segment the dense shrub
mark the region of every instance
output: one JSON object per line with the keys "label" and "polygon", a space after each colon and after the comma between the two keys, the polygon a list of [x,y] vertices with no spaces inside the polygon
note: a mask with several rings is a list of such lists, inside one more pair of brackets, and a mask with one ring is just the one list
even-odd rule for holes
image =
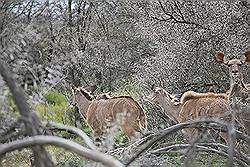
{"label": "dense shrub", "polygon": [[[39,114],[40,117],[44,120],[56,122],[64,124],[78,127],[82,129],[86,134],[91,135],[91,130],[84,120],[82,120],[80,114],[75,109],[75,108],[70,107],[68,102],[64,96],[64,95],[58,92],[49,92],[49,93],[45,95],[45,97],[47,104],[39,104],[36,106],[36,110]],[[59,134],[64,137],[69,138],[73,136],[67,132],[60,132]]]}
{"label": "dense shrub", "polygon": [[47,103],[50,104],[57,105],[61,105],[67,103],[67,101],[64,95],[58,92],[50,92],[46,94],[45,97]]}

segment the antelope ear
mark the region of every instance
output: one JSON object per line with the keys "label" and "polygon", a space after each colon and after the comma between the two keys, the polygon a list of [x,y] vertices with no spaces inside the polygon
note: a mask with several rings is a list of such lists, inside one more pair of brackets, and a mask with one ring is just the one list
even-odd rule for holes
{"label": "antelope ear", "polygon": [[91,93],[93,93],[97,88],[97,86],[95,85],[90,85],[92,86],[88,86],[84,88],[86,90]]}
{"label": "antelope ear", "polygon": [[248,62],[250,62],[250,51],[247,51],[244,53],[245,54],[241,56],[241,60],[243,63]]}
{"label": "antelope ear", "polygon": [[226,63],[225,57],[224,53],[220,52],[217,52],[215,56],[216,61],[222,63]]}

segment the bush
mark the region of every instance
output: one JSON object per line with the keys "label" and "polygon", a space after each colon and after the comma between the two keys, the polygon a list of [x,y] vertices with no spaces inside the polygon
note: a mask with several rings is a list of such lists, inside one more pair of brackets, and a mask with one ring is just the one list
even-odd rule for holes
{"label": "bush", "polygon": [[37,110],[42,119],[44,119],[48,121],[54,121],[56,122],[65,124],[65,123],[70,125],[74,125],[74,120],[71,118],[74,118],[74,111],[66,105],[48,105],[40,104],[36,106],[36,110]]}
{"label": "bush", "polygon": [[57,105],[59,105],[67,103],[67,101],[64,95],[58,92],[50,92],[46,94],[45,97],[46,100],[48,104]]}
{"label": "bush", "polygon": [[[58,92],[50,92],[44,96],[47,102],[47,104],[40,104],[36,106],[36,110],[41,118],[44,120],[56,122],[73,126],[75,125],[75,122],[74,109],[70,108],[66,99],[63,94],[62,94]],[[66,136],[70,135],[66,132],[62,134],[63,136],[68,135]]]}

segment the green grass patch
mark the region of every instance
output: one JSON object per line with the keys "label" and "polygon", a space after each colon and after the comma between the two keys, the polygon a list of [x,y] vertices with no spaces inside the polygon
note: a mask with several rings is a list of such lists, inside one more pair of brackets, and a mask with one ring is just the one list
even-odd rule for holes
{"label": "green grass patch", "polygon": [[118,132],[114,135],[114,140],[116,144],[120,147],[121,146],[128,146],[129,141],[128,138],[124,133],[125,132],[120,131]]}

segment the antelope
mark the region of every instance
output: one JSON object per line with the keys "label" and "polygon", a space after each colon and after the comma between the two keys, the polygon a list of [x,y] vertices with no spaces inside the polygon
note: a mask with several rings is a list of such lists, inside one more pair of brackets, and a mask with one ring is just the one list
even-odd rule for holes
{"label": "antelope", "polygon": [[228,92],[229,99],[233,104],[233,99],[237,99],[244,105],[246,102],[246,110],[242,110],[242,108],[240,113],[236,113],[236,115],[239,119],[249,135],[250,133],[250,112],[249,108],[250,98],[250,84],[245,84],[243,80],[243,73],[241,67],[244,63],[249,62],[250,62],[250,51],[247,51],[242,55],[240,59],[235,59],[227,60],[225,57],[224,53],[220,52],[218,52],[215,56],[216,60],[221,63],[227,66],[229,70],[230,80],[230,88]]}
{"label": "antelope", "polygon": [[[91,95],[94,89],[86,89],[82,87],[77,88],[72,86],[73,98],[73,103],[78,107],[79,111],[88,124],[91,128],[93,132],[93,136],[97,138],[101,138],[107,134],[109,129],[115,126],[121,127],[122,131],[128,136],[129,140],[133,140],[139,137],[142,132],[147,128],[147,122],[146,115],[140,106],[132,97],[128,96],[122,96],[112,97],[105,95],[100,95],[96,99]],[[89,92],[88,90],[93,90]]]}
{"label": "antelope", "polygon": [[[223,93],[219,94],[210,92],[208,93],[199,93],[192,91],[188,91],[184,93],[181,98],[179,103],[176,97],[172,95],[163,89],[158,87],[157,87],[153,89],[153,92],[148,97],[151,101],[160,105],[163,109],[167,116],[172,120],[179,123],[185,122],[189,120],[197,119],[201,117],[209,117],[224,118],[225,114],[229,109],[228,96]],[[186,138],[188,138],[190,142],[198,133],[197,129],[189,128],[181,130]],[[225,133],[221,133],[220,136],[227,142],[228,135]]]}

